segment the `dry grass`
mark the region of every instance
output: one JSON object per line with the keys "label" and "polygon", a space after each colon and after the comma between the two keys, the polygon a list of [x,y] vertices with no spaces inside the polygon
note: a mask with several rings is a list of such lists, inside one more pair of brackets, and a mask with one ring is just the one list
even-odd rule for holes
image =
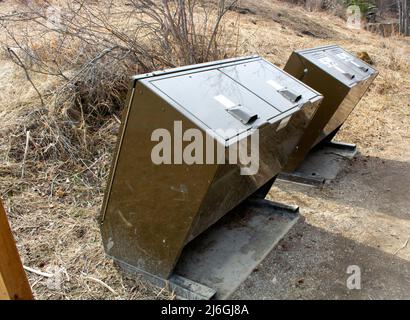
{"label": "dry grass", "polygon": [[[128,86],[129,78],[134,74],[183,65],[204,62],[221,58],[232,53],[228,51],[225,44],[230,42],[228,38],[221,39],[224,28],[224,16],[235,4],[234,0],[219,0],[212,4],[201,1],[164,1],[138,0],[114,2],[106,0],[97,3],[81,0],[73,0],[49,2],[44,0],[16,6],[16,10],[0,16],[0,25],[4,34],[2,41],[4,53],[8,58],[23,70],[28,86],[39,96],[32,102],[42,105],[26,111],[18,128],[12,127],[10,156],[19,161],[24,157],[19,146],[24,143],[28,130],[32,138],[29,142],[28,158],[35,161],[62,160],[68,164],[77,164],[79,158],[85,159],[90,164],[102,155],[100,138],[113,128],[112,119],[119,119]],[[41,86],[42,80],[52,84],[48,89]]]}
{"label": "dry grass", "polygon": [[[235,36],[221,38],[224,28],[233,28],[225,23],[224,17],[236,2],[220,0],[210,4],[204,1],[164,1],[134,0],[130,2],[94,2],[73,0],[69,1],[43,1],[2,4],[1,22],[4,66],[2,78],[14,81],[6,86],[1,97],[3,121],[1,132],[1,163],[2,197],[6,198],[11,222],[18,221],[17,236],[26,265],[39,270],[53,270],[61,285],[57,291],[51,281],[33,273],[31,279],[37,298],[104,298],[108,292],[116,298],[173,297],[169,292],[150,289],[150,294],[144,293],[145,287],[138,281],[128,281],[115,272],[107,272],[113,265],[105,259],[99,238],[98,225],[95,218],[101,203],[129,79],[134,74],[160,69],[218,59],[230,54],[228,49],[236,49],[237,43],[228,46]],[[52,16],[57,11],[52,8],[59,8],[57,18]],[[231,13],[234,21],[239,14]],[[26,235],[22,241],[18,235]]]}
{"label": "dry grass", "polygon": [[[33,273],[27,273],[37,299],[117,299],[172,298],[172,294],[149,286],[142,281],[123,274],[104,255],[96,218],[99,212],[105,183],[118,128],[118,121],[124,90],[109,93],[109,97],[97,98],[93,95],[79,104],[75,97],[87,97],[87,92],[83,93],[77,89],[99,86],[107,76],[111,83],[107,87],[113,87],[112,82],[138,72],[138,63],[129,68],[123,64],[119,67],[104,60],[99,60],[98,68],[86,73],[96,77],[82,79],[86,82],[64,95],[63,103],[55,103],[55,92],[64,81],[61,76],[53,76],[30,72],[33,81],[43,96],[44,102],[42,106],[35,91],[27,81],[24,71],[9,60],[9,56],[3,52],[0,73],[4,85],[0,94],[0,113],[3,119],[0,134],[0,188],[24,264],[35,269],[55,274],[51,280]],[[240,22],[239,41],[226,41],[226,53],[238,50],[237,54],[260,54],[278,65],[283,66],[292,50],[335,42],[355,52],[368,51],[381,74],[347,123],[340,137],[348,141],[360,143],[362,149],[369,152],[382,148],[394,138],[387,133],[393,127],[398,134],[409,135],[405,119],[409,118],[408,108],[403,108],[402,101],[409,101],[410,80],[408,74],[410,67],[408,51],[410,40],[401,38],[385,39],[364,31],[352,31],[345,28],[344,21],[324,13],[309,13],[298,7],[277,2],[262,0],[257,3],[257,14],[240,15],[229,13],[224,28],[237,31]],[[37,56],[50,59],[53,46],[43,39],[38,43],[33,43]],[[67,42],[70,54],[66,57],[69,61],[75,56],[80,44],[75,40]],[[24,178],[22,173],[27,131],[31,133],[24,166]],[[14,8],[7,2],[0,4],[1,13],[10,12]],[[95,101],[106,101],[106,105],[99,105],[97,114],[86,108],[96,107]],[[25,22],[20,21],[13,24],[17,30],[24,30]],[[241,7],[255,6],[255,2],[242,0]],[[111,290],[94,279],[102,280]],[[62,59],[60,64],[73,66]],[[77,68],[66,73],[71,77]],[[56,278],[61,286],[53,286]],[[379,138],[388,135],[387,141]],[[21,59],[30,66],[29,60]],[[2,42],[7,40],[4,33]]]}

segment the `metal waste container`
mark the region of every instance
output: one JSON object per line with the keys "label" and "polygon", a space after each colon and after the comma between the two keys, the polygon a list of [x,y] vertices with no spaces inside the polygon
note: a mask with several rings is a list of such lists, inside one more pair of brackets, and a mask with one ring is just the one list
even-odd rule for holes
{"label": "metal waste container", "polygon": [[321,93],[324,97],[323,101],[315,114],[299,144],[291,156],[284,171],[291,172],[297,169],[308,153],[314,146],[324,140],[330,141],[341,127],[367,90],[378,74],[376,70],[366,63],[340,47],[335,45],[321,47],[297,51],[293,52],[284,69],[284,70],[314,89]]}
{"label": "metal waste container", "polygon": [[[113,258],[142,271],[161,278],[169,277],[185,245],[235,207],[268,183],[280,172],[303,133],[323,96],[258,56],[232,59],[162,71],[139,76],[132,79],[116,150],[102,210],[101,231],[106,253]],[[250,156],[256,162],[231,159],[231,153]]]}

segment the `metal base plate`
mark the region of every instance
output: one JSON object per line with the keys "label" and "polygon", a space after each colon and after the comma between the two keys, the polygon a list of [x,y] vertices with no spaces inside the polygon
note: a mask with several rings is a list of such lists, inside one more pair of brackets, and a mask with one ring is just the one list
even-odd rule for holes
{"label": "metal base plate", "polygon": [[344,166],[345,160],[353,159],[357,152],[356,145],[339,142],[327,142],[317,146],[313,149],[311,151],[297,170],[291,173],[281,173],[277,179],[298,183],[316,186],[320,186],[327,182],[335,179]]}
{"label": "metal base plate", "polygon": [[298,207],[279,204],[263,199],[247,201],[231,212],[185,247],[172,276],[167,280],[143,273],[131,266],[119,263],[126,271],[141,274],[155,285],[173,290],[179,299],[227,299],[235,290],[252,272],[287,233],[299,218],[299,211]]}

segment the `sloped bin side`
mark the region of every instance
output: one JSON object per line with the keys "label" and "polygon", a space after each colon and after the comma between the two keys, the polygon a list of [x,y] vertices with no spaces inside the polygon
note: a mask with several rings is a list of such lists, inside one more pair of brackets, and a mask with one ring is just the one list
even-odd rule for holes
{"label": "sloped bin side", "polygon": [[[102,210],[101,225],[102,237],[107,255],[147,273],[165,279],[169,277],[185,245],[271,180],[280,172],[303,132],[321,99],[319,94],[259,57],[233,59],[163,71],[135,77],[130,88],[116,152]],[[229,150],[239,142],[246,143],[247,154],[258,153],[257,170],[244,176],[242,164],[229,163]],[[152,154],[165,139],[153,138],[158,129],[170,133],[169,138],[172,149],[171,157],[165,156],[166,164],[153,163]],[[192,156],[192,143],[198,133],[203,142],[200,148],[204,156],[201,161],[187,162],[183,156],[186,152]],[[265,97],[256,93],[242,80],[252,76],[270,91]],[[260,143],[252,144],[256,135]],[[293,89],[288,83],[298,84]],[[214,154],[209,156],[211,148]],[[258,75],[262,70],[265,75]]]}
{"label": "sloped bin side", "polygon": [[292,153],[284,171],[291,172],[296,170],[311,149],[324,140],[330,141],[332,139],[354,109],[378,74],[377,70],[338,46],[334,45],[303,50],[293,52],[284,69],[284,70],[292,75],[323,95],[324,99],[314,116],[300,142],[298,148]]}

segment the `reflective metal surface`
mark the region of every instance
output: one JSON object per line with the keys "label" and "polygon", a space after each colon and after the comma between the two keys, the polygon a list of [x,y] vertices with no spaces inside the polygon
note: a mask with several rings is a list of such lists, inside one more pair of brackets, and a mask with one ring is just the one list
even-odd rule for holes
{"label": "reflective metal surface", "polygon": [[[106,253],[118,260],[161,278],[169,277],[184,246],[202,232],[276,176],[281,170],[302,135],[321,99],[319,94],[259,57],[252,57],[234,60],[222,61],[150,74],[134,78],[131,86],[120,135],[102,210],[101,229]],[[204,138],[203,151],[208,157],[206,141],[213,139],[213,155],[203,163],[188,164],[182,161],[169,164],[154,164],[150,153],[159,141],[151,141],[151,133],[160,128],[168,130],[172,137],[172,159],[178,158],[178,150],[183,150],[192,142],[188,139],[179,139],[175,129],[175,121],[179,121],[181,133],[191,129],[199,129]],[[248,154],[256,151],[251,146],[251,137],[259,132],[259,144],[256,149],[259,154],[259,170],[254,175],[241,175],[241,167],[237,164],[229,164],[229,147],[239,141],[247,141]],[[226,164],[216,161],[220,149]],[[229,133],[226,129],[235,129],[237,133]]]}
{"label": "reflective metal surface", "polygon": [[378,74],[376,70],[345,50],[338,46],[327,46],[311,49],[297,51],[292,54],[284,70],[325,96],[323,101],[315,114],[299,144],[298,148],[293,152],[284,171],[291,172],[296,170],[311,149],[320,142],[326,139],[331,140],[346,120]]}

